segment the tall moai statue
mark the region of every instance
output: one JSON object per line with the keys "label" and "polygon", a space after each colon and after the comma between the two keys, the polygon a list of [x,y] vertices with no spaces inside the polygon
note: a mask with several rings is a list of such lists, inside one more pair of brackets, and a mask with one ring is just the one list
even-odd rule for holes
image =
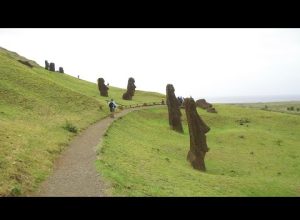
{"label": "tall moai statue", "polygon": [[45,69],[48,70],[49,70],[49,64],[47,60],[45,60]]}
{"label": "tall moai statue", "polygon": [[188,125],[189,129],[190,139],[190,149],[187,156],[187,160],[190,161],[190,162],[194,169],[199,169],[197,170],[205,171],[206,169],[204,160],[206,152],[208,152],[208,147],[206,141],[206,135],[205,135],[210,129],[201,118],[196,110],[196,104],[193,98],[186,98],[184,101],[185,108]]}
{"label": "tall moai statue", "polygon": [[50,63],[49,70],[55,72],[55,64],[54,63]]}
{"label": "tall moai statue", "polygon": [[64,73],[64,71],[62,67],[59,67],[59,71],[60,73]]}
{"label": "tall moai statue", "polygon": [[100,92],[100,95],[103,96],[108,97],[108,90],[109,88],[103,83],[105,82],[103,78],[98,78],[97,83],[98,81],[98,88]]}
{"label": "tall moai statue", "polygon": [[169,120],[169,124],[172,129],[178,132],[183,133],[183,129],[181,121],[181,119],[180,104],[178,100],[175,95],[175,90],[172,84],[168,84],[166,87],[166,101],[168,108]]}
{"label": "tall moai statue", "polygon": [[123,99],[126,100],[132,100],[133,95],[134,97],[135,89],[136,87],[134,83],[135,83],[134,77],[133,79],[131,76],[128,80],[127,90],[123,95]]}

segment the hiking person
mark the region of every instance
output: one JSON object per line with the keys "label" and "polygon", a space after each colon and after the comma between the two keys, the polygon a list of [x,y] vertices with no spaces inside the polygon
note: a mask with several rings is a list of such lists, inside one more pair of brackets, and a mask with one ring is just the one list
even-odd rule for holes
{"label": "hiking person", "polygon": [[117,107],[116,104],[112,98],[110,102],[109,101],[109,106],[111,114],[110,117],[113,118],[114,118],[115,107],[116,108]]}

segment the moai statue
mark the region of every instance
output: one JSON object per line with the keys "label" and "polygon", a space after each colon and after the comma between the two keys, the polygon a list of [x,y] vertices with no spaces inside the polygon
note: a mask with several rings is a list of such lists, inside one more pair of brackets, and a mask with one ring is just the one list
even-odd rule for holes
{"label": "moai statue", "polygon": [[202,109],[206,109],[207,112],[213,113],[217,113],[216,109],[215,109],[211,103],[206,102],[206,100],[204,99],[200,99],[196,101],[196,106],[202,108]]}
{"label": "moai statue", "polygon": [[103,78],[98,78],[97,83],[98,81],[98,88],[100,92],[100,95],[103,96],[108,97],[108,90],[109,88],[103,83],[105,82]]}
{"label": "moai statue", "polygon": [[134,83],[135,83],[135,82],[134,78],[130,77],[128,81],[127,90],[123,95],[123,99],[126,100],[132,100],[132,96],[134,96],[135,90],[136,87]]}
{"label": "moai statue", "polygon": [[166,101],[168,108],[169,120],[169,124],[172,129],[178,132],[183,133],[183,129],[181,121],[181,119],[180,104],[178,100],[175,95],[175,90],[172,84],[168,84],[166,87]]}
{"label": "moai statue", "polygon": [[62,67],[59,67],[59,71],[60,73],[64,73],[64,71]]}
{"label": "moai statue", "polygon": [[212,107],[212,104],[211,104],[205,101],[207,100],[204,99],[200,99],[196,101],[196,106],[197,106],[203,109],[207,109]]}
{"label": "moai statue", "polygon": [[55,64],[54,63],[50,63],[49,70],[55,72]]}
{"label": "moai statue", "polygon": [[49,70],[49,64],[47,60],[45,60],[45,69],[48,70]]}
{"label": "moai statue", "polygon": [[199,169],[197,170],[205,171],[206,169],[204,161],[204,158],[207,151],[208,153],[208,147],[206,141],[206,135],[205,135],[210,129],[201,118],[196,110],[196,104],[193,98],[186,98],[184,101],[185,108],[188,125],[189,129],[190,139],[190,149],[187,156],[187,160],[189,160],[194,169]]}

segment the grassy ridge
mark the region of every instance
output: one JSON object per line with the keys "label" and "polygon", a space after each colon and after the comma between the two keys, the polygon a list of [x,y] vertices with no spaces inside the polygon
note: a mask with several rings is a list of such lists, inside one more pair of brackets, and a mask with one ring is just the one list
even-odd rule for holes
{"label": "grassy ridge", "polygon": [[[189,148],[189,135],[184,110],[183,115],[184,134],[179,134],[169,129],[168,125],[167,108],[155,109],[133,112],[114,123],[109,129],[99,152],[99,158],[96,163],[99,170],[106,180],[110,182],[112,186],[111,190],[114,195],[139,196],[300,196],[300,167],[299,163],[300,153],[299,147],[300,139],[299,133],[300,127],[300,120],[299,116],[287,114],[250,109],[227,105],[216,105],[219,114],[212,114],[198,108],[199,113],[211,128],[207,136],[208,145],[210,149],[206,157],[207,172],[204,173],[194,170],[186,160],[186,156]],[[245,118],[251,122],[240,125],[239,120]]]}
{"label": "grassy ridge", "polygon": [[[28,61],[35,66],[31,68],[18,62],[18,59],[27,60],[27,59],[7,50],[0,48],[0,196],[13,195],[23,195],[35,190],[38,185],[50,172],[53,166],[53,161],[68,144],[74,134],[63,128],[68,121],[79,129],[79,131],[98,120],[108,115],[107,98],[99,96],[97,85],[89,82],[72,77],[66,74],[61,74],[48,71],[38,65],[33,61]],[[162,95],[157,93],[149,93],[141,91],[137,91],[133,101],[122,101],[121,98],[125,90],[117,88],[111,87],[109,92],[117,103],[141,103],[161,100]]]}

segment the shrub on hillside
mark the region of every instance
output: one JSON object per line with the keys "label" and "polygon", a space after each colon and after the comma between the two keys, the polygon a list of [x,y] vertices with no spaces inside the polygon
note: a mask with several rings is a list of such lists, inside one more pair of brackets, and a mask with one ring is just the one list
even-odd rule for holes
{"label": "shrub on hillside", "polygon": [[79,132],[78,131],[77,127],[70,122],[68,121],[67,120],[63,128],[69,131],[70,132],[75,133]]}
{"label": "shrub on hillside", "polygon": [[235,121],[237,122],[241,125],[248,123],[250,123],[250,120],[247,118],[242,118],[238,120]]}

